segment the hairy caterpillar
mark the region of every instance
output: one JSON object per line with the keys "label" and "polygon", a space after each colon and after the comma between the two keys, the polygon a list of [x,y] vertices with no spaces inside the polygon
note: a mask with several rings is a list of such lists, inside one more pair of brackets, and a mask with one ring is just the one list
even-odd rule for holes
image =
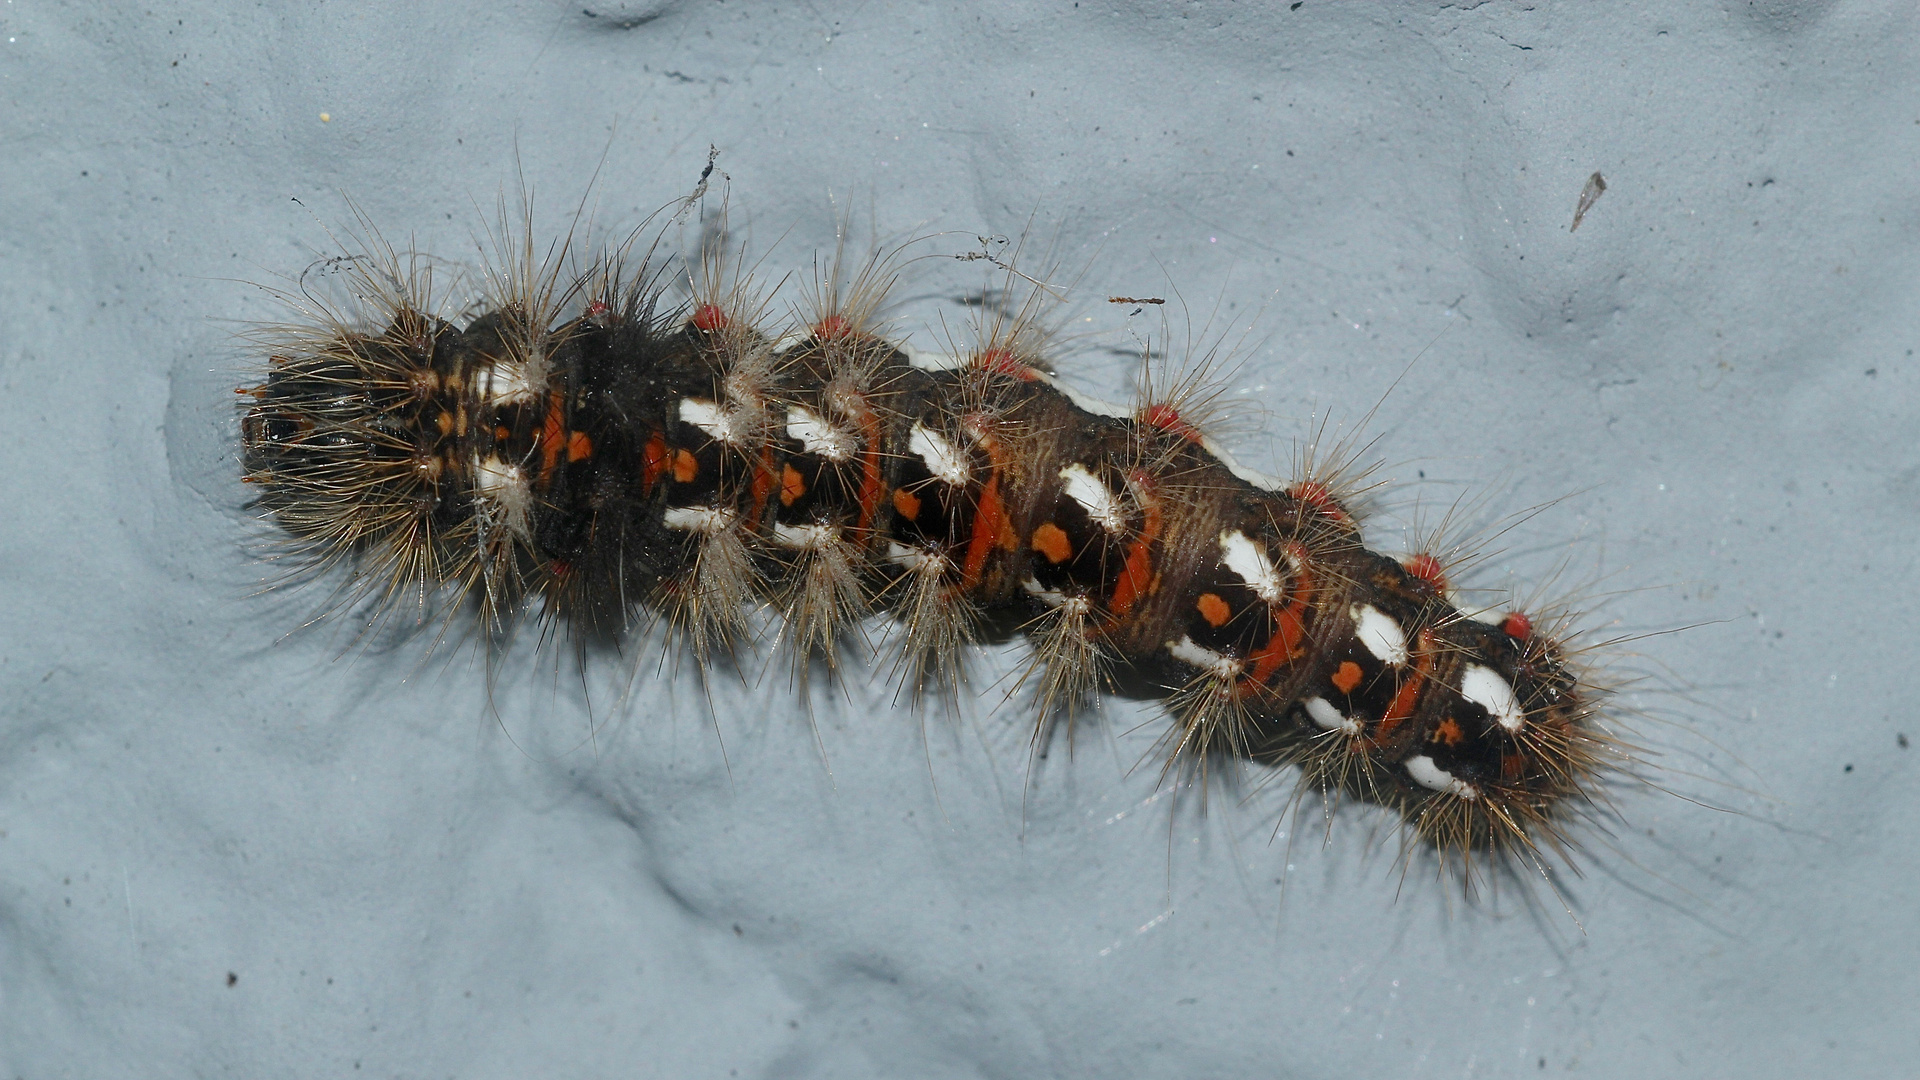
{"label": "hairy caterpillar", "polygon": [[1045,337],[1030,306],[993,317],[962,355],[934,362],[886,336],[879,315],[898,273],[878,256],[853,275],[825,273],[792,326],[777,326],[749,280],[710,257],[689,273],[689,301],[668,306],[658,261],[619,250],[563,275],[570,242],[544,260],[523,237],[464,326],[439,313],[432,262],[376,242],[345,266],[360,304],[348,310],[293,296],[298,321],[264,333],[265,381],[241,391],[245,470],[263,512],[316,567],[349,566],[349,592],[387,612],[471,599],[489,633],[533,612],[586,637],[619,638],[647,618],[665,618],[701,662],[749,639],[751,605],[769,605],[801,676],[817,661],[837,670],[842,641],[877,611],[898,623],[897,667],[911,692],[948,675],[989,618],[1018,618],[1034,646],[1035,740],[1121,670],[1166,688],[1173,723],[1163,743],[1168,770],[1234,760],[1301,768],[1303,790],[1351,796],[1397,810],[1414,836],[1471,873],[1475,858],[1520,858],[1550,877],[1549,853],[1567,854],[1564,824],[1592,807],[1601,773],[1628,758],[1596,716],[1600,692],[1585,680],[1558,626],[1523,610],[1462,607],[1436,554],[1392,558],[1367,548],[1336,470],[1275,484],[1232,466],[1200,429],[1201,393],[1189,383],[1114,416],[1079,399],[1046,373]]}

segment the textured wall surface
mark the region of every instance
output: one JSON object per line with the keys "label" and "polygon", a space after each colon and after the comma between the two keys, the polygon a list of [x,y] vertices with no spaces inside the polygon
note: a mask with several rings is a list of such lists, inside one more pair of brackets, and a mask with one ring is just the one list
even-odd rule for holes
{"label": "textured wall surface", "polygon": [[[1918,956],[1914,680],[1920,320],[1917,21],[1905,3],[1478,4],[1186,3],[717,3],[67,6],[12,0],[0,12],[0,426],[6,500],[0,549],[0,1076],[1314,1077],[1910,1075]],[[1366,809],[1281,830],[1285,780],[1199,808],[1135,766],[1164,724],[1151,702],[1112,701],[1099,729],[1027,781],[1022,716],[989,686],[1022,663],[1018,644],[982,648],[963,717],[894,709],[883,679],[812,694],[812,721],[782,674],[711,688],[646,652],[574,678],[510,655],[491,694],[471,650],[425,660],[421,641],[356,646],[348,626],[295,632],[325,592],[263,596],[237,465],[231,391],[248,359],[234,333],[276,310],[258,289],[341,249],[326,231],[358,207],[391,238],[471,263],[475,230],[525,181],[547,237],[588,197],[597,229],[619,231],[692,187],[711,143],[730,182],[734,229],[771,282],[831,251],[841,217],[949,256],[1027,229],[1077,279],[1062,370],[1075,385],[1116,397],[1137,369],[1132,336],[1160,325],[1103,303],[1106,294],[1178,295],[1202,337],[1245,339],[1229,391],[1247,404],[1223,437],[1247,465],[1282,473],[1319,416],[1366,425],[1389,487],[1371,536],[1392,549],[1403,517],[1435,519],[1464,494],[1481,523],[1522,515],[1478,570],[1481,583],[1582,594],[1596,637],[1638,637],[1614,651],[1666,792],[1623,786],[1613,835],[1587,832],[1587,875],[1564,885],[1583,931],[1542,888],[1464,905]],[[979,267],[933,258],[909,267],[901,325],[937,349]],[[1610,185],[1576,233],[1568,229],[1583,183],[1597,169]]]}

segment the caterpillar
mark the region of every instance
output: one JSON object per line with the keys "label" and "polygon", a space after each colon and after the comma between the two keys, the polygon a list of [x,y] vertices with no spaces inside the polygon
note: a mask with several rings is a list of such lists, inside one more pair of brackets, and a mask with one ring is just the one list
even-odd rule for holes
{"label": "caterpillar", "polygon": [[943,680],[993,620],[1014,620],[1031,640],[1035,741],[1121,674],[1164,688],[1172,721],[1161,745],[1167,772],[1230,761],[1299,769],[1301,791],[1353,798],[1397,811],[1411,837],[1472,874],[1476,860],[1522,860],[1551,881],[1554,857],[1571,858],[1567,823],[1592,812],[1603,777],[1630,757],[1601,720],[1602,699],[1559,620],[1515,607],[1481,610],[1459,601],[1441,555],[1386,556],[1367,546],[1341,469],[1325,465],[1284,483],[1241,470],[1204,434],[1204,391],[1188,380],[1121,411],[1095,406],[1051,375],[1046,332],[1032,302],[988,316],[972,344],[936,361],[891,337],[881,316],[900,274],[894,260],[873,256],[856,273],[816,272],[810,297],[787,326],[736,263],[704,255],[682,274],[687,298],[671,304],[656,242],[638,257],[627,243],[570,274],[571,239],[539,258],[528,233],[487,274],[486,299],[458,320],[442,311],[431,258],[396,250],[370,231],[365,253],[341,262],[357,300],[341,306],[289,291],[296,318],[255,336],[266,357],[262,381],[240,390],[244,474],[262,514],[314,571],[344,566],[347,595],[379,612],[474,609],[488,634],[528,617],[552,620],[582,639],[618,640],[661,618],[703,665],[750,640],[754,606],[770,607],[797,674],[841,668],[843,645],[870,616],[889,615],[898,627],[894,661],[907,694]]}

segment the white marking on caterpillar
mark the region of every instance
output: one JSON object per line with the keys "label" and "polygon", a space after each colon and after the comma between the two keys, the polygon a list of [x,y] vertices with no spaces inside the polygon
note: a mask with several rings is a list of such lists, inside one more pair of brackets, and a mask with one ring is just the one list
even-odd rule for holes
{"label": "white marking on caterpillar", "polygon": [[1202,431],[1198,442],[1217,462],[1237,477],[1265,491],[1281,492],[1290,486],[1290,482],[1241,464],[1230,455],[1221,444]]}
{"label": "white marking on caterpillar", "polygon": [[474,385],[482,402],[492,405],[501,405],[530,401],[538,397],[541,389],[532,377],[532,363],[495,360],[480,366],[474,373]]}
{"label": "white marking on caterpillar", "polygon": [[474,486],[476,496],[487,503],[497,519],[516,532],[525,535],[532,503],[531,491],[524,472],[519,466],[507,463],[496,456],[490,456],[474,465]]}
{"label": "white marking on caterpillar", "polygon": [[1355,626],[1355,634],[1373,656],[1390,664],[1403,665],[1409,658],[1405,633],[1395,620],[1371,605],[1354,605],[1349,612]]}
{"label": "white marking on caterpillar", "polygon": [[837,527],[829,524],[791,525],[775,523],[772,538],[775,544],[792,550],[807,551],[820,549],[838,542],[840,534]]}
{"label": "white marking on caterpillar", "polygon": [[1452,591],[1448,590],[1448,601],[1460,608],[1467,617],[1485,625],[1500,626],[1506,618],[1510,610],[1503,605],[1488,607],[1472,607],[1455,602]]}
{"label": "white marking on caterpillar", "polygon": [[944,371],[961,370],[967,366],[968,357],[952,354],[931,352],[913,347],[910,343],[902,342],[894,345],[906,358],[909,366],[928,371]]}
{"label": "white marking on caterpillar", "polygon": [[740,445],[742,441],[738,420],[734,412],[724,408],[715,402],[684,397],[679,404],[679,419],[698,428],[716,441],[730,445]]}
{"label": "white marking on caterpillar", "polygon": [[1460,692],[1463,697],[1485,709],[1504,730],[1517,734],[1525,726],[1525,714],[1510,684],[1496,672],[1482,665],[1470,664],[1465,667],[1460,680]]}
{"label": "white marking on caterpillar", "polygon": [[1438,767],[1431,757],[1426,755],[1416,755],[1403,762],[1407,773],[1417,783],[1432,790],[1450,793],[1464,800],[1476,800],[1480,792],[1470,784],[1460,780],[1448,772]]}
{"label": "white marking on caterpillar", "polygon": [[1235,530],[1221,533],[1219,539],[1223,554],[1222,563],[1242,579],[1259,598],[1269,604],[1278,603],[1284,594],[1285,579],[1277,570],[1264,550],[1241,532]]}
{"label": "white marking on caterpillar", "polygon": [[812,411],[800,406],[790,406],[787,412],[786,429],[788,436],[800,442],[807,453],[823,457],[832,462],[841,463],[851,460],[857,448],[857,439],[854,434],[839,428]]}
{"label": "white marking on caterpillar", "polygon": [[1065,594],[1057,590],[1046,589],[1036,578],[1029,577],[1022,582],[1023,589],[1029,594],[1051,607],[1060,607],[1068,601]]}
{"label": "white marking on caterpillar", "polygon": [[947,484],[958,487],[967,485],[971,479],[972,471],[966,455],[941,436],[917,420],[910,431],[909,449],[921,457],[932,475]]}
{"label": "white marking on caterpillar", "polygon": [[723,532],[731,528],[739,518],[738,511],[723,507],[688,508],[683,507],[667,507],[663,516],[663,523],[671,529],[711,534]]}
{"label": "white marking on caterpillar", "polygon": [[1117,499],[1109,488],[1082,465],[1075,463],[1062,468],[1058,475],[1064,481],[1066,494],[1083,508],[1091,519],[1110,533],[1120,533],[1126,526],[1126,516]]}
{"label": "white marking on caterpillar", "polygon": [[1070,619],[1085,617],[1092,612],[1093,605],[1091,600],[1083,595],[1070,596],[1060,591],[1048,589],[1035,578],[1029,577],[1021,583],[1027,593],[1049,606],[1061,611]]}
{"label": "white marking on caterpillar", "polygon": [[1166,648],[1175,659],[1209,672],[1222,679],[1237,679],[1244,670],[1244,664],[1238,660],[1200,646],[1189,636],[1183,636],[1178,642],[1168,642]]}
{"label": "white marking on caterpillar", "polygon": [[1358,720],[1343,714],[1324,698],[1310,697],[1304,703],[1304,708],[1310,718],[1322,729],[1340,731],[1350,736],[1358,736],[1362,731],[1362,726]]}
{"label": "white marking on caterpillar", "polygon": [[929,575],[942,574],[951,568],[951,560],[937,551],[905,545],[889,540],[887,558],[891,562],[920,574]]}

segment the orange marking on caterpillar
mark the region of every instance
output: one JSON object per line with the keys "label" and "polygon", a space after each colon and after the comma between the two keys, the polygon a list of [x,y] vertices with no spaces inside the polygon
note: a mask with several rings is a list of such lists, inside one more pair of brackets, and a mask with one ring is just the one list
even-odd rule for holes
{"label": "orange marking on caterpillar", "polygon": [[763,446],[754,467],[750,489],[752,504],[752,509],[749,521],[751,527],[757,529],[763,520],[768,497],[780,484],[780,479],[773,473],[773,460],[771,447]]}
{"label": "orange marking on caterpillar", "polygon": [[1441,742],[1449,746],[1456,746],[1465,738],[1464,733],[1458,722],[1452,717],[1448,715],[1435,729],[1428,741]]}
{"label": "orange marking on caterpillar", "polygon": [[1330,681],[1341,693],[1350,695],[1363,679],[1363,672],[1358,664],[1350,660],[1343,661],[1331,676]]}
{"label": "orange marking on caterpillar", "polygon": [[1300,657],[1305,651],[1306,640],[1305,615],[1318,588],[1306,548],[1297,542],[1288,542],[1285,546],[1297,568],[1289,593],[1276,610],[1276,630],[1263,648],[1251,656],[1251,670],[1236,687],[1236,693],[1244,694],[1265,686],[1280,667]]}
{"label": "orange marking on caterpillar", "polygon": [[677,449],[673,451],[672,468],[672,476],[675,481],[681,483],[690,483],[698,476],[699,466],[697,458],[691,453],[684,449]]}
{"label": "orange marking on caterpillar", "polygon": [[1143,471],[1136,470],[1133,478],[1141,493],[1140,503],[1144,518],[1140,532],[1127,548],[1122,567],[1108,600],[1108,608],[1115,623],[1125,619],[1139,599],[1157,587],[1159,577],[1153,568],[1151,548],[1165,522],[1159,499],[1150,492],[1150,480]]}
{"label": "orange marking on caterpillar", "polygon": [[991,551],[996,546],[1003,546],[1003,534],[1011,530],[1011,525],[1006,505],[1000,494],[1000,476],[996,466],[982,490],[977,503],[962,569],[962,588],[971,588],[978,584]]}
{"label": "orange marking on caterpillar", "polygon": [[869,532],[883,492],[880,450],[881,438],[883,433],[880,419],[871,409],[862,407],[859,419],[865,438],[861,461],[863,477],[859,498],[861,511],[855,528],[860,534]]}
{"label": "orange marking on caterpillar", "polygon": [[1048,559],[1050,563],[1057,565],[1072,557],[1072,544],[1066,533],[1053,523],[1047,521],[1034,530],[1031,540],[1031,548]]}
{"label": "orange marking on caterpillar", "polygon": [[1435,661],[1434,638],[1430,629],[1424,629],[1419,632],[1414,650],[1412,671],[1398,688],[1371,741],[1377,746],[1397,727],[1412,716],[1425,683],[1430,676]]}
{"label": "orange marking on caterpillar", "polygon": [[564,397],[561,391],[555,391],[550,394],[549,406],[543,419],[542,430],[534,436],[541,453],[541,465],[538,478],[538,485],[544,488],[550,484],[551,475],[566,444],[565,431]]}
{"label": "orange marking on caterpillar", "polygon": [[642,478],[644,494],[650,494],[661,476],[667,469],[669,452],[662,433],[656,430],[651,433],[643,449],[643,465]]}
{"label": "orange marking on caterpillar", "polygon": [[780,500],[783,506],[790,507],[795,501],[806,493],[806,486],[804,478],[791,464],[784,464],[781,476]]}
{"label": "orange marking on caterpillar", "polygon": [[1198,599],[1196,606],[1203,619],[1210,625],[1217,628],[1225,624],[1231,617],[1231,608],[1221,597],[1214,593],[1209,592],[1201,595]]}
{"label": "orange marking on caterpillar", "polygon": [[569,463],[576,462],[590,458],[593,452],[593,445],[591,439],[585,432],[573,431],[568,434],[566,455]]}
{"label": "orange marking on caterpillar", "polygon": [[893,506],[898,514],[907,521],[912,522],[916,520],[921,508],[921,500],[910,491],[902,488],[894,490],[892,497]]}

